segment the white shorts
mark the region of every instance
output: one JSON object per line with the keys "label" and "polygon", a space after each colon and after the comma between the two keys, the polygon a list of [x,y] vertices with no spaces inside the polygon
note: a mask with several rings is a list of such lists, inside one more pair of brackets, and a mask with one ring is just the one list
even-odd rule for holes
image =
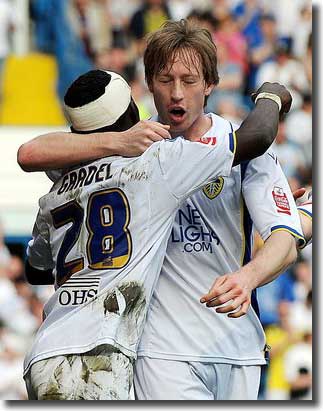
{"label": "white shorts", "polygon": [[188,362],[157,359],[153,359],[146,357],[141,357],[136,361],[134,382],[135,388],[135,395],[137,400],[257,400],[260,378],[261,366],[239,366],[227,364],[213,363]]}
{"label": "white shorts", "polygon": [[29,400],[134,400],[133,385],[133,362],[126,356],[112,347],[107,345],[100,346],[84,354],[62,355],[39,361],[33,364],[25,377],[25,379]]}

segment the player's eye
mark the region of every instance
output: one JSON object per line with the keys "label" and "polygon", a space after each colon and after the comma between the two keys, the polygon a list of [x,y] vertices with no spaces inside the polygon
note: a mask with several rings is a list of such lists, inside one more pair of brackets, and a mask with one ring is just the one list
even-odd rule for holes
{"label": "player's eye", "polygon": [[165,83],[170,83],[171,81],[171,79],[167,77],[162,77],[158,79],[159,81],[159,82],[163,83],[167,84]]}
{"label": "player's eye", "polygon": [[198,81],[194,78],[185,78],[184,81],[184,83],[189,84],[194,84]]}

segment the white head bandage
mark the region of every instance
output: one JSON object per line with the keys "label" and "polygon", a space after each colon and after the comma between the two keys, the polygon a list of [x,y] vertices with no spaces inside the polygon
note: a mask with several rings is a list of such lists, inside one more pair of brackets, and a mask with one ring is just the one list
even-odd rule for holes
{"label": "white head bandage", "polygon": [[75,130],[84,131],[88,131],[93,130],[114,124],[121,116],[125,112],[129,105],[131,100],[131,89],[127,82],[118,74],[110,71],[105,71],[112,77],[105,89],[105,93],[97,99],[80,107],[73,108],[65,104],[64,105],[64,110],[67,117]]}

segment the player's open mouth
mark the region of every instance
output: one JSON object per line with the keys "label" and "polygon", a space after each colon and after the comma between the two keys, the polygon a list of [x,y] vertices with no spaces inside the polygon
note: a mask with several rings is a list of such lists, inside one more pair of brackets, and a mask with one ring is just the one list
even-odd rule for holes
{"label": "player's open mouth", "polygon": [[186,113],[186,111],[182,108],[178,107],[180,108],[171,108],[173,109],[169,110],[169,114],[172,121],[177,122],[178,122],[182,121]]}

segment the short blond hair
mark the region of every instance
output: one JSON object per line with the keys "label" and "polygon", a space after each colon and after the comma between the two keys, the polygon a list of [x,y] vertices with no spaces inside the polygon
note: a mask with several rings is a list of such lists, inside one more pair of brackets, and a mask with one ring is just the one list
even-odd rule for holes
{"label": "short blond hair", "polygon": [[147,46],[144,55],[145,77],[149,87],[152,83],[153,77],[161,72],[166,67],[173,62],[176,56],[180,55],[184,59],[183,63],[189,65],[193,61],[200,62],[202,68],[204,79],[207,85],[217,85],[219,81],[217,66],[217,50],[209,31],[186,19],[178,21],[168,21],[164,23],[160,29],[147,36]]}

